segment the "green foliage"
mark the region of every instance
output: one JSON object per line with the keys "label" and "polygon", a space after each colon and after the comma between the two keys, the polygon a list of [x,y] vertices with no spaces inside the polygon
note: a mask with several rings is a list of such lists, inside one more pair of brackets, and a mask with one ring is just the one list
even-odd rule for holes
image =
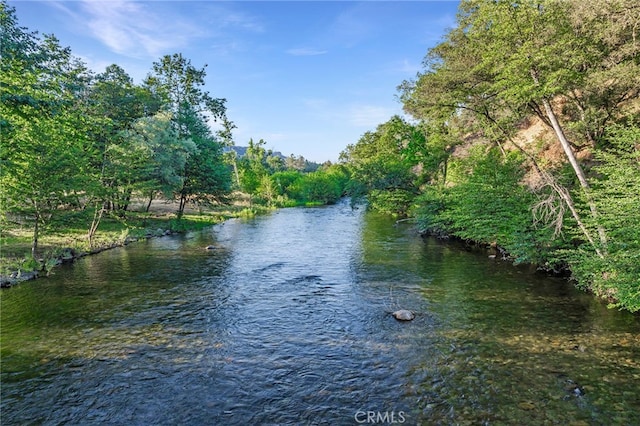
{"label": "green foliage", "polygon": [[223,142],[228,144],[229,134],[233,126],[226,118],[225,99],[214,98],[207,92],[202,90],[206,75],[204,68],[196,69],[182,54],[164,55],[159,61],[154,63],[152,72],[145,81],[145,88],[161,100],[163,109],[170,112],[174,131],[180,140],[191,140],[195,145],[198,155],[190,155],[184,166],[182,187],[174,193],[180,201],[178,215],[182,216],[187,202],[201,203],[222,202],[231,189],[231,172],[222,155],[222,146],[208,125],[208,116],[216,120],[221,120],[226,128],[225,132],[219,134]]}
{"label": "green foliage", "polygon": [[[399,86],[405,110],[423,122],[427,139],[413,151],[427,172],[414,211],[423,230],[437,234],[449,234],[506,248],[516,259],[548,265],[567,261],[579,285],[613,301],[615,305],[635,312],[640,307],[639,256],[640,191],[637,125],[630,124],[636,116],[640,91],[640,46],[637,42],[638,6],[633,0],[583,2],[578,0],[527,2],[471,0],[460,4],[456,26],[426,55],[425,68],[415,81],[405,81]],[[551,164],[540,148],[516,138],[516,132],[534,116],[550,127],[562,147],[566,164]],[[500,147],[504,160],[496,149],[486,155],[472,146],[480,142]],[[462,141],[467,145],[450,160],[451,148]],[[523,154],[519,160],[507,152],[511,148]],[[593,157],[575,155],[576,150],[594,153]],[[530,187],[521,185],[525,169]],[[402,153],[386,163],[402,161]]]}
{"label": "green foliage", "polygon": [[[158,137],[150,124],[142,121],[158,111],[161,101],[147,89],[134,85],[130,76],[121,68],[115,64],[107,67],[105,72],[97,75],[89,88],[86,102],[88,114],[94,117],[94,123],[89,132],[89,144],[87,152],[91,166],[86,172],[89,182],[89,194],[96,209],[100,209],[107,205],[110,210],[126,211],[132,191],[149,188],[144,183],[150,181],[151,167],[149,163],[152,153],[145,145],[153,139]],[[98,224],[94,223],[92,229]]]}
{"label": "green foliage", "polygon": [[88,166],[84,149],[91,118],[86,116],[77,96],[86,86],[87,74],[84,66],[71,56],[69,50],[61,47],[53,36],[47,36],[42,39],[18,26],[13,11],[4,2],[0,4],[0,13],[2,28],[0,87],[0,130],[2,137],[0,148],[0,185],[5,206],[8,211],[31,216],[33,221],[32,254],[36,253],[40,231],[60,204],[68,203],[76,191],[85,184],[84,172]]}
{"label": "green foliage", "polygon": [[[607,229],[608,243],[608,252],[605,258],[594,256],[592,252],[582,249],[568,254],[574,277],[581,286],[613,301],[613,306],[620,307],[634,312],[640,310],[640,225],[640,158],[640,126],[612,126],[602,143],[608,149],[596,151],[595,159],[599,162],[594,168],[595,173],[592,181],[593,197],[598,206],[599,218],[598,223]],[[595,227],[593,219],[588,225]]]}
{"label": "green foliage", "polygon": [[412,192],[402,189],[393,189],[381,190],[373,189],[367,194],[367,199],[369,207],[376,211],[396,217],[406,217],[414,201],[416,194]]}
{"label": "green foliage", "polygon": [[424,170],[423,164],[426,156],[424,148],[425,138],[421,130],[397,116],[384,123],[378,126],[375,132],[366,132],[355,145],[350,145],[341,155],[341,159],[349,168],[351,181],[347,187],[349,195],[355,198],[367,197],[369,201],[369,207],[377,210],[394,213],[402,216],[406,215],[411,200],[417,193],[417,186],[422,179],[418,169]]}
{"label": "green foliage", "polygon": [[348,178],[347,172],[339,166],[332,166],[326,169],[321,169],[314,172],[304,173],[294,170],[281,171],[264,177],[260,189],[260,196],[273,205],[286,206],[316,204],[332,204],[338,201],[344,194]]}
{"label": "green foliage", "polygon": [[267,152],[264,146],[267,143],[261,139],[256,143],[251,138],[248,145],[245,155],[237,162],[240,176],[240,188],[246,193],[252,195],[256,195],[259,189],[264,176],[268,176],[270,169],[267,160]]}
{"label": "green foliage", "polygon": [[333,204],[339,200],[343,193],[344,187],[341,183],[340,178],[337,174],[331,174],[324,171],[316,171],[305,175],[296,184],[296,189],[304,202],[315,202],[323,204]]}
{"label": "green foliage", "polygon": [[342,166],[327,165],[310,172],[303,171],[311,164],[299,156],[297,164],[293,161],[297,159],[292,156],[284,161],[265,148],[266,142],[260,139],[257,143],[250,139],[244,155],[236,161],[239,174],[240,187],[245,193],[257,197],[256,201],[271,206],[287,206],[314,204],[332,204],[344,195],[346,185],[349,180],[348,173]]}
{"label": "green foliage", "polygon": [[166,56],[153,65],[153,71],[142,86],[137,86],[122,68],[114,64],[98,75],[90,74],[83,63],[71,55],[70,49],[61,47],[54,36],[39,36],[18,25],[14,10],[4,0],[0,4],[1,43],[0,82],[0,130],[3,139],[0,145],[0,182],[3,216],[27,217],[33,228],[32,255],[36,255],[39,236],[64,209],[86,209],[94,213],[87,220],[89,246],[105,212],[116,211],[123,217],[133,195],[144,195],[151,199],[158,191],[166,196],[176,195],[180,200],[180,215],[187,202],[206,203],[223,201],[230,190],[230,169],[223,161],[221,147],[207,122],[208,117],[222,120],[227,132],[219,135],[227,144],[233,125],[226,119],[224,100],[215,98],[203,91],[205,72],[195,68],[180,54]]}
{"label": "green foliage", "polygon": [[521,157],[514,154],[504,157],[496,147],[488,150],[481,145],[471,151],[469,156],[455,163],[457,180],[454,186],[444,189],[431,188],[418,199],[419,206],[416,210],[420,225],[424,232],[429,232],[437,235],[448,234],[464,239],[476,241],[483,244],[503,247],[518,262],[539,262],[543,260],[545,241],[548,236],[548,231],[535,229],[531,212],[531,207],[535,200],[534,195],[520,184],[524,171]]}
{"label": "green foliage", "polygon": [[123,145],[111,148],[125,151],[116,156],[118,162],[132,156],[138,164],[122,165],[118,167],[119,170],[128,169],[133,170],[135,174],[128,181],[134,184],[134,188],[142,192],[159,191],[168,197],[181,189],[184,183],[184,170],[189,157],[196,154],[199,150],[191,139],[179,138],[172,126],[170,113],[160,112],[153,116],[140,118],[133,123],[131,129],[122,132]]}
{"label": "green foliage", "polygon": [[275,188],[276,193],[281,196],[286,196],[295,199],[300,198],[300,194],[296,193],[297,189],[296,183],[303,179],[304,174],[302,172],[295,170],[288,170],[277,172],[271,175],[270,178]]}

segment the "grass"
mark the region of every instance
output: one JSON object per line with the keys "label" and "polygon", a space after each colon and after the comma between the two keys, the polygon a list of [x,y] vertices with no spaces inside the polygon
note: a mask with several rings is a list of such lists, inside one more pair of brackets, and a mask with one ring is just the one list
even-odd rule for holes
{"label": "grass", "polygon": [[33,223],[25,218],[15,218],[11,221],[3,220],[0,232],[0,275],[7,276],[14,273],[41,270],[48,272],[55,266],[57,260],[71,251],[78,253],[86,253],[95,252],[143,239],[164,235],[166,231],[180,233],[203,229],[230,218],[241,217],[248,218],[267,212],[268,208],[254,205],[249,208],[245,200],[239,195],[232,204],[209,207],[189,208],[179,221],[175,213],[176,209],[175,204],[162,201],[155,202],[149,212],[144,212],[142,206],[133,204],[132,211],[127,211],[125,215],[104,214],[91,248],[86,235],[94,213],[87,210],[65,210],[57,211],[45,228],[41,229],[36,260],[31,255],[31,245],[33,233]]}

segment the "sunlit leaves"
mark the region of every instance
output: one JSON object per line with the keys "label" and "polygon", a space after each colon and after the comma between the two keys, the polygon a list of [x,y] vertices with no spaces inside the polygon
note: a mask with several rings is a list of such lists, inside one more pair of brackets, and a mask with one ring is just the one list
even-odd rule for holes
{"label": "sunlit leaves", "polygon": [[179,54],[166,55],[153,64],[153,71],[146,79],[145,86],[162,100],[163,108],[171,113],[171,121],[175,131],[180,139],[189,139],[195,144],[198,154],[189,157],[185,164],[183,174],[184,178],[182,187],[175,192],[180,202],[178,214],[182,215],[186,202],[220,202],[230,190],[231,180],[229,167],[225,164],[222,154],[222,146],[208,125],[208,118],[221,119],[227,128],[227,133],[221,135],[225,144],[229,143],[232,125],[226,118],[225,100],[213,97],[202,89],[206,75],[204,68],[200,69],[195,68],[188,59]]}
{"label": "sunlit leaves", "polygon": [[640,128],[633,126],[629,127],[613,126],[606,135],[607,150],[596,151],[597,164],[592,182],[594,197],[600,213],[599,223],[606,227],[609,238],[609,255],[604,259],[581,252],[571,257],[575,276],[584,286],[588,286],[595,292],[606,297],[615,298],[615,305],[633,311],[640,310],[640,229],[638,225],[640,221]]}
{"label": "sunlit leaves", "polygon": [[83,186],[86,167],[85,148],[87,144],[87,132],[92,119],[86,116],[78,96],[86,90],[88,77],[85,66],[72,57],[68,49],[62,48],[54,37],[49,36],[39,39],[37,35],[17,26],[14,11],[3,2],[0,6],[2,29],[2,61],[0,77],[0,108],[2,139],[0,154],[0,184],[7,211],[24,214],[32,218],[34,231],[33,235],[32,254],[36,253],[40,226],[60,204],[68,203]]}

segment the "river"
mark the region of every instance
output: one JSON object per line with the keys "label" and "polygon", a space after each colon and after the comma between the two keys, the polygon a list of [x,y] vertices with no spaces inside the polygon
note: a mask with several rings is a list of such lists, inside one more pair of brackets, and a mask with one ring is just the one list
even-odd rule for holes
{"label": "river", "polygon": [[[228,221],[202,232],[153,239],[87,257],[56,270],[53,276],[1,291],[2,385],[1,425],[23,424],[218,425],[500,424],[640,425],[640,321],[638,316],[606,308],[602,303],[573,289],[571,284],[466,249],[459,244],[420,238],[409,223],[395,224],[392,219],[354,208],[345,202],[330,207],[282,209],[256,219]],[[389,314],[399,307],[417,312],[416,320],[400,323]]]}

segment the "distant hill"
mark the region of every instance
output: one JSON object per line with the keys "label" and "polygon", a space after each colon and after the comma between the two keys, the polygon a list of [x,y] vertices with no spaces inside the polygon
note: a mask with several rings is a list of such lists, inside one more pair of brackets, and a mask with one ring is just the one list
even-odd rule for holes
{"label": "distant hill", "polygon": [[[229,147],[225,147],[223,152],[235,151],[238,157],[239,158],[244,156],[248,147],[244,146],[233,146]],[[285,159],[286,157],[281,152],[277,151],[272,151],[271,155]]]}
{"label": "distant hill", "polygon": [[[322,164],[307,160],[302,156],[297,156],[293,154],[289,156],[284,156],[281,152],[277,151],[271,151],[270,155],[281,158],[285,162],[293,160],[293,164],[289,163],[286,168],[291,168],[307,172],[312,172],[318,169]],[[242,158],[246,153],[248,147],[244,146],[233,146],[229,147],[223,147],[224,152],[228,152],[235,151],[238,158]]]}

